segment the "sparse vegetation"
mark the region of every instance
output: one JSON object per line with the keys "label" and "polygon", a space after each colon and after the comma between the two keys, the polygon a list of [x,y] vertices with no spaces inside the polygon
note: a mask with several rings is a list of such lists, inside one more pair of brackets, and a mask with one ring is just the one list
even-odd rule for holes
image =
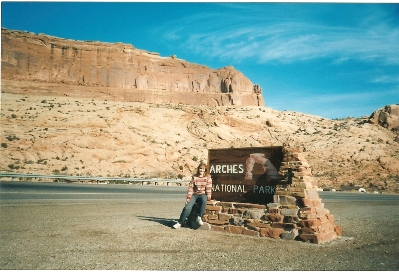
{"label": "sparse vegetation", "polygon": [[[52,171],[62,173],[73,169],[79,175],[107,175],[109,170],[111,176],[118,175],[122,177],[131,176],[146,178],[183,178],[193,173],[195,166],[204,155],[206,149],[280,145],[286,141],[294,145],[299,143],[306,148],[306,155],[312,168],[312,174],[322,183],[347,184],[363,184],[372,188],[388,188],[391,192],[396,188],[397,176],[389,178],[389,161],[397,159],[399,152],[394,137],[377,128],[366,123],[359,127],[357,119],[345,119],[337,121],[291,112],[265,110],[259,107],[249,108],[222,107],[218,108],[168,104],[148,105],[108,101],[103,103],[91,100],[63,98],[55,103],[47,99],[41,105],[39,98],[26,103],[11,101],[15,104],[20,104],[21,109],[5,104],[5,109],[12,108],[10,112],[0,114],[12,124],[11,114],[15,114],[18,121],[18,127],[5,127],[5,139],[1,145],[3,152],[13,154],[13,158],[29,158],[21,164],[9,157],[4,160],[3,171],[26,167],[27,171],[43,170],[47,167]],[[376,155],[387,158],[387,164],[377,165]],[[57,106],[64,107],[49,113],[42,109]],[[181,123],[168,127],[178,116]],[[21,110],[26,114],[24,120],[19,119]],[[137,163],[136,172],[127,169]],[[164,169],[166,165],[176,171],[157,170]],[[81,118],[83,113],[88,118]],[[34,156],[26,156],[27,152]],[[368,133],[362,133],[366,128]],[[126,159],[131,154],[132,159]]]}
{"label": "sparse vegetation", "polygon": [[8,167],[13,170],[15,170],[13,169],[17,170],[21,168],[19,165],[9,164]]}
{"label": "sparse vegetation", "polygon": [[8,141],[19,140],[21,139],[19,138],[18,137],[14,135],[9,135],[11,136],[7,136],[6,138]]}
{"label": "sparse vegetation", "polygon": [[43,164],[46,165],[47,164],[47,160],[45,159],[40,159],[36,162],[39,164]]}

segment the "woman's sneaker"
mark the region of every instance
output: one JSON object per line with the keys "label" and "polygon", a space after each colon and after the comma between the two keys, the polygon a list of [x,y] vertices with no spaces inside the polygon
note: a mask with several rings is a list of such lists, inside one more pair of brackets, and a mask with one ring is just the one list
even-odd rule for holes
{"label": "woman's sneaker", "polygon": [[176,229],[180,228],[181,226],[181,225],[178,221],[174,226],[173,224],[173,228]]}
{"label": "woman's sneaker", "polygon": [[197,223],[202,226],[204,224],[200,216],[198,216],[196,220]]}

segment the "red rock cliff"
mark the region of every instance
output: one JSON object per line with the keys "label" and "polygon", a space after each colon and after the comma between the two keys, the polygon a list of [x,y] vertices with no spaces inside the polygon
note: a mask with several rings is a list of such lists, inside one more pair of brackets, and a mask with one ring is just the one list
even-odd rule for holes
{"label": "red rock cliff", "polygon": [[172,56],[168,57],[162,57],[157,53],[153,53],[137,49],[128,44],[117,43],[113,44],[109,43],[69,40],[40,34],[2,29],[2,46],[1,50],[2,64],[2,79],[16,81],[31,81],[72,86],[80,85],[94,88],[110,93],[114,91],[125,101],[156,103],[177,103],[197,105],[202,104],[216,106],[263,106],[264,103],[259,85],[255,85],[241,73],[232,67],[226,67],[216,70],[201,65],[190,63]]}

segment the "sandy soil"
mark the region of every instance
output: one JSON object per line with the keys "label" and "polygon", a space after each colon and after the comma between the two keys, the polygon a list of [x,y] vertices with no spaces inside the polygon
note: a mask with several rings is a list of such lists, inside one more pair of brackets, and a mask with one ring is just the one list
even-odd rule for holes
{"label": "sandy soil", "polygon": [[1,236],[0,265],[1,269],[97,269],[162,270],[399,270],[399,210],[396,202],[332,202],[326,204],[344,231],[341,239],[321,245],[309,244],[297,241],[287,241],[223,233],[212,231],[185,229],[173,230],[170,226],[180,213],[184,196],[183,190],[182,197],[154,199],[117,199],[110,201],[93,200],[89,201],[67,201],[53,200],[13,203],[4,202],[0,206],[1,217],[0,232]]}

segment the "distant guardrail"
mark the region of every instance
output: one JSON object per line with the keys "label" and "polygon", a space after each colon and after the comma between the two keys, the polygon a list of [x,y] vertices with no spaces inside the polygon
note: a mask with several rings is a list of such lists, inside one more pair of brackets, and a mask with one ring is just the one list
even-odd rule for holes
{"label": "distant guardrail", "polygon": [[133,183],[141,183],[143,185],[150,183],[154,183],[155,185],[159,185],[162,183],[166,183],[168,187],[170,183],[173,184],[173,183],[181,186],[190,182],[189,180],[182,180],[160,179],[152,179],[134,178],[112,177],[103,177],[81,176],[57,175],[47,175],[33,174],[11,173],[0,173],[0,178],[4,178],[19,179],[52,179],[59,182],[72,182],[74,181],[78,182],[87,181],[93,181],[97,183],[102,183],[108,181],[119,181]]}

